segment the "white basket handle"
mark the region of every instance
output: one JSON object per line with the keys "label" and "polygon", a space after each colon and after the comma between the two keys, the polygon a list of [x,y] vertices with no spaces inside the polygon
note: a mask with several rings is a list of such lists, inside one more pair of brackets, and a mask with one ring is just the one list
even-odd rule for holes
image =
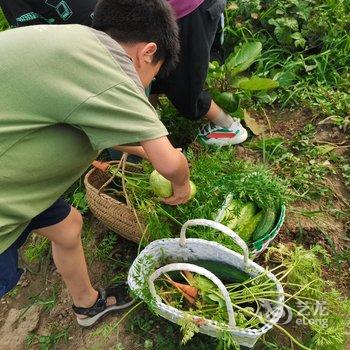
{"label": "white basket handle", "polygon": [[211,220],[203,219],[192,219],[194,220],[189,220],[182,226],[180,234],[180,245],[185,248],[186,244],[186,231],[188,227],[195,226],[205,226],[213,228],[229,236],[242,248],[243,252],[244,260],[244,265],[247,269],[248,263],[249,252],[248,247],[241,237],[233,231],[226,226],[220,223]]}
{"label": "white basket handle", "polygon": [[193,264],[185,263],[173,263],[161,267],[154,272],[148,279],[148,285],[151,293],[153,297],[157,300],[161,302],[161,299],[157,293],[153,282],[163,274],[167,272],[176,271],[187,271],[194,272],[200,274],[204,276],[210,280],[218,287],[224,298],[226,305],[228,316],[228,322],[230,327],[233,328],[236,326],[235,318],[232,303],[230,298],[229,293],[224,285],[219,278],[209,271],[199,266]]}

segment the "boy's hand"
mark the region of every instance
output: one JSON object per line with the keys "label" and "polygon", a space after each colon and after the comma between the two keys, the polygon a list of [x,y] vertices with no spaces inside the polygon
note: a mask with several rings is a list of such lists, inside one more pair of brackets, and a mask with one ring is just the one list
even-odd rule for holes
{"label": "boy's hand", "polygon": [[169,198],[163,199],[164,203],[171,205],[176,205],[185,203],[189,200],[190,194],[189,171],[188,163],[186,157],[178,150],[173,147],[167,138],[164,136],[156,139],[140,142],[149,158],[149,160],[157,171],[172,183],[173,191],[173,195]]}
{"label": "boy's hand", "polygon": [[173,196],[163,199],[163,203],[170,205],[177,205],[187,203],[190,197],[190,184],[188,180],[184,185],[180,186],[173,183],[172,182],[173,192]]}

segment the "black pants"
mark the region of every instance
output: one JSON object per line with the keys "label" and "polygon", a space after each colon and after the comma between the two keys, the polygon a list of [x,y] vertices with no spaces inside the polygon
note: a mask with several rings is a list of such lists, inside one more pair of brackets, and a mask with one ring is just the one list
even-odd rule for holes
{"label": "black pants", "polygon": [[216,35],[221,14],[224,10],[226,4],[226,0],[206,0],[203,4],[190,14],[178,20],[180,31],[180,39],[181,47],[180,60],[176,68],[168,77],[162,78],[158,78],[152,83],[151,94],[165,93],[166,95],[180,113],[187,118],[197,120],[206,115],[211,104],[211,98],[209,94],[203,90],[207,75],[211,49]]}

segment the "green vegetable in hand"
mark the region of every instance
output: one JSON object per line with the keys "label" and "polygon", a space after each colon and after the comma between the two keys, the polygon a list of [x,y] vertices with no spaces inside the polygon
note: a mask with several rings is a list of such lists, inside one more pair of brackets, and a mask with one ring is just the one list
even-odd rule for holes
{"label": "green vegetable in hand", "polygon": [[[150,178],[150,186],[154,193],[158,196],[162,198],[167,198],[172,196],[173,195],[173,191],[171,182],[164,177],[155,170],[151,173]],[[190,185],[191,189],[190,199],[193,199],[196,193],[196,187],[192,181],[190,181]]]}

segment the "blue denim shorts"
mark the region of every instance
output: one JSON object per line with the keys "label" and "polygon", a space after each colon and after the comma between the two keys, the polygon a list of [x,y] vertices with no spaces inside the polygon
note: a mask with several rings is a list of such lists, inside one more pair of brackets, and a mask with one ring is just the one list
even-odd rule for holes
{"label": "blue denim shorts", "polygon": [[18,238],[7,250],[0,254],[0,298],[15,287],[23,271],[18,265],[18,250],[26,241],[30,233],[36,229],[42,228],[54,225],[64,220],[69,214],[72,206],[60,198],[50,207],[32,219],[28,226]]}

